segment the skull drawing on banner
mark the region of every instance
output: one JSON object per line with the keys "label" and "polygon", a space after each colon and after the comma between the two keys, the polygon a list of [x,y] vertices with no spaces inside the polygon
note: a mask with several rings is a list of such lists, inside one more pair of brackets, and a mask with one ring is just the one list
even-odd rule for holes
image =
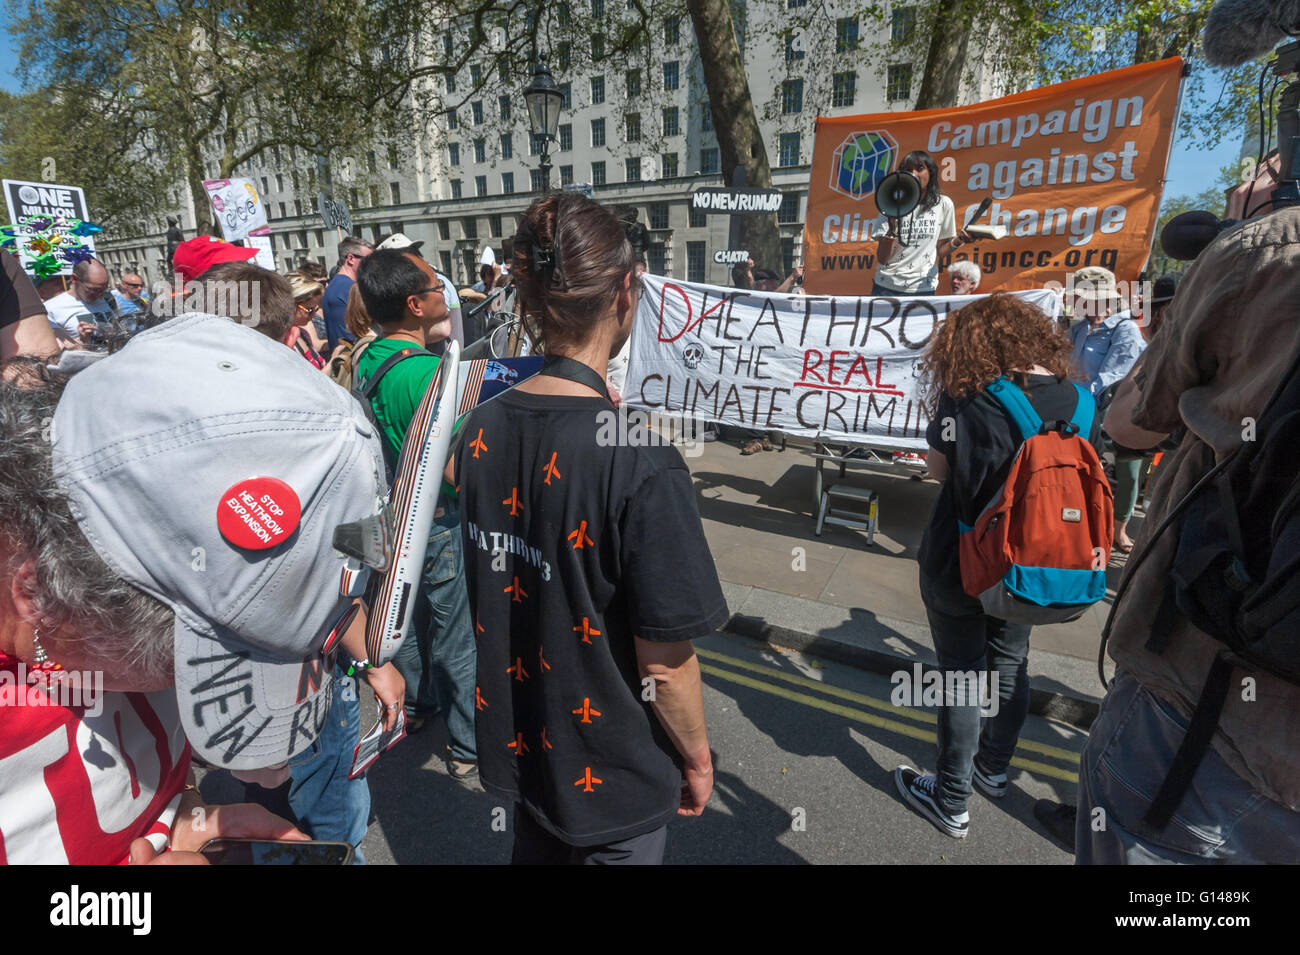
{"label": "skull drawing on banner", "polygon": [[698,342],[690,342],[684,349],[682,353],[682,359],[687,368],[693,370],[697,369],[705,357],[705,351],[703,345]]}

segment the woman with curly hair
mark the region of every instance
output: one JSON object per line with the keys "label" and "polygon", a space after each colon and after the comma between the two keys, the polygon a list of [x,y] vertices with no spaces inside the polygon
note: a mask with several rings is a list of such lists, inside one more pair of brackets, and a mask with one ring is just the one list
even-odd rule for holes
{"label": "woman with curly hair", "polygon": [[[958,525],[971,526],[1004,482],[1021,444],[1020,430],[986,386],[1003,376],[1013,380],[1045,422],[1072,417],[1080,394],[1071,381],[1070,345],[1041,310],[1011,295],[998,293],[973,302],[950,316],[938,329],[920,362],[923,400],[930,416],[927,463],[934,478],[944,482],[918,553],[921,593],[946,687],[956,683],[951,674],[972,672],[990,675],[980,686],[988,716],[981,731],[980,700],[949,700],[938,711],[938,757],[935,775],[925,775],[906,765],[896,769],[895,782],[908,803],[941,831],[955,838],[965,838],[970,823],[966,805],[973,785],[993,799],[1006,795],[1007,770],[1028,710],[1029,690],[1026,662],[1030,627],[985,615],[980,600],[964,592],[958,556]],[[1096,448],[1100,430],[1095,420],[1088,439]]]}

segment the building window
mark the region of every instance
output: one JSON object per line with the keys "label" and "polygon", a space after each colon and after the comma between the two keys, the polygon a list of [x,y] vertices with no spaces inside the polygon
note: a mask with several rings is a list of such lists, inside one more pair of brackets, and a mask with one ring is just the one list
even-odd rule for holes
{"label": "building window", "polygon": [[482,68],[481,64],[475,63],[470,66],[472,84],[476,89],[482,84]]}
{"label": "building window", "polygon": [[639,96],[641,93],[641,76],[639,70],[627,70],[625,76],[626,92],[628,97]]}
{"label": "building window", "polygon": [[494,237],[498,237],[502,235],[501,227],[502,223],[502,218],[500,214],[489,215],[489,221],[490,235]]}
{"label": "building window", "polygon": [[903,43],[909,41],[914,35],[916,23],[916,9],[912,7],[897,7],[892,10],[891,21],[891,40],[896,43]]}
{"label": "building window", "polygon": [[481,139],[476,139],[473,144],[474,152],[474,162],[481,163],[486,161],[486,151],[485,140]]}
{"label": "building window", "polygon": [[449,165],[454,166],[460,165],[459,143],[448,143],[448,155]]}
{"label": "building window", "polygon": [[604,57],[604,38],[602,34],[593,34],[591,38],[591,56],[593,61],[598,61]]}
{"label": "building window", "polygon": [[510,66],[509,61],[503,57],[498,60],[498,78],[501,83],[506,84],[510,83]]}
{"label": "building window", "polygon": [[625,181],[630,182],[637,182],[641,181],[641,161],[639,157],[629,157],[625,159]]}
{"label": "building window", "polygon": [[449,276],[452,270],[452,263],[451,252],[448,250],[442,250],[439,254],[441,262],[443,274]]}
{"label": "building window", "polygon": [[349,190],[350,208],[360,208],[359,192],[357,188],[352,188]]}
{"label": "building window", "polygon": [[887,97],[889,101],[909,99],[912,70],[911,64],[897,64],[888,66],[887,77]]}
{"label": "building window", "polygon": [[455,200],[463,199],[463,190],[462,181],[459,179],[450,180],[451,199]]}
{"label": "building window", "polygon": [[390,182],[390,190],[391,202],[396,205],[401,203],[400,190],[400,182]]}
{"label": "building window", "polygon": [[453,57],[454,53],[453,37],[450,31],[443,33],[443,44],[445,57],[449,59]]}
{"label": "building window", "polygon": [[591,120],[591,145],[594,147],[606,146],[606,131],[604,118],[600,118]]}
{"label": "building window", "polygon": [[706,276],[705,243],[701,241],[687,242],[687,281],[701,283],[705,281]]}
{"label": "building window", "polygon": [[500,116],[503,121],[508,122],[511,118],[511,101],[509,95],[503,95],[498,98]]}
{"label": "building window", "polygon": [[574,180],[573,175],[573,165],[562,165],[559,167],[560,177],[560,185],[564,186],[572,184]]}
{"label": "building window", "polygon": [[663,63],[664,89],[667,91],[673,91],[679,89],[679,65],[678,61],[669,61]]}
{"label": "building window", "polygon": [[858,17],[837,18],[836,25],[836,52],[841,53],[854,51],[858,50]]}
{"label": "building window", "polygon": [[802,106],[804,82],[802,78],[783,81],[781,90],[782,100],[782,112],[786,114],[802,113]]}
{"label": "building window", "polygon": [[674,136],[680,133],[679,108],[675,106],[663,108],[662,113],[663,136]]}
{"label": "building window", "polygon": [[667,203],[654,203],[649,206],[647,210],[648,224],[650,229],[655,230],[663,230],[668,228],[669,220],[669,209]]}
{"label": "building window", "polygon": [[625,129],[625,141],[630,143],[639,142],[641,139],[641,126],[639,113],[630,113],[624,115]]}
{"label": "building window", "polygon": [[841,72],[833,75],[832,106],[840,108],[854,105],[856,93],[856,72]]}
{"label": "building window", "polygon": [[475,184],[476,196],[482,197],[487,195],[487,179],[486,175],[480,175],[475,177]]}
{"label": "building window", "polygon": [[666,19],[664,26],[664,43],[666,47],[674,47],[679,43],[680,39],[681,16],[673,16]]}
{"label": "building window", "polygon": [[261,179],[262,191],[264,194],[270,192],[269,183],[268,177],[262,175]]}
{"label": "building window", "polygon": [[468,239],[478,239],[477,219],[474,217],[465,217],[462,222],[464,237]]}
{"label": "building window", "polygon": [[540,169],[530,169],[530,187],[532,192],[541,192],[543,188],[542,175]]}
{"label": "building window", "polygon": [[559,69],[566,72],[571,66],[571,44],[566,42],[559,45],[557,51],[557,57]]}
{"label": "building window", "polygon": [[481,101],[476,101],[471,104],[472,118],[474,125],[481,125],[484,120],[484,116],[483,105]]}
{"label": "building window", "polygon": [[779,140],[779,166],[786,167],[799,165],[800,159],[800,132],[781,134]]}
{"label": "building window", "polygon": [[515,190],[514,185],[514,176],[513,172],[502,173],[502,190],[503,194],[513,194]]}
{"label": "building window", "polygon": [[280,218],[288,218],[287,208],[287,204],[284,202],[280,202],[279,205],[280,214]]}
{"label": "building window", "polygon": [[562,103],[563,108],[567,110],[572,109],[572,84],[569,82],[561,83],[559,88],[563,98]]}
{"label": "building window", "polygon": [[456,77],[454,73],[449,72],[445,75],[446,91],[453,94],[456,90]]}
{"label": "building window", "polygon": [[568,27],[571,21],[571,11],[569,3],[565,2],[558,5],[557,16],[560,27]]}
{"label": "building window", "polygon": [[707,102],[702,104],[702,130],[706,132],[713,131],[714,127],[711,108],[711,104]]}
{"label": "building window", "polygon": [[294,202],[295,215],[300,217],[304,215],[304,211],[303,201],[300,199],[295,199]]}
{"label": "building window", "polygon": [[604,76],[594,76],[590,80],[591,101],[594,106],[605,101],[605,83]]}
{"label": "building window", "polygon": [[795,264],[794,257],[794,246],[795,242],[794,237],[781,237],[782,274],[789,275],[794,269]]}
{"label": "building window", "polygon": [[795,224],[799,221],[800,193],[783,193],[782,202],[778,212],[778,224]]}
{"label": "building window", "polygon": [[374,151],[369,151],[367,154],[367,168],[370,173],[376,172],[376,157]]}
{"label": "building window", "polygon": [[692,228],[703,228],[707,227],[707,213],[703,210],[697,210],[692,204],[689,208],[688,224]]}
{"label": "building window", "polygon": [[717,174],[720,170],[720,160],[719,149],[716,147],[701,149],[701,173],[708,174]]}
{"label": "building window", "polygon": [[787,0],[787,7],[792,9],[805,7],[807,4],[807,0]]}
{"label": "building window", "polygon": [[572,124],[561,124],[558,128],[559,149],[562,151],[572,150],[573,146]]}
{"label": "building window", "polygon": [[529,154],[533,156],[539,155],[541,151],[541,145],[542,137],[534,136],[531,132],[528,134],[529,146]]}
{"label": "building window", "polygon": [[450,220],[440,219],[437,223],[440,237],[442,241],[450,241]]}
{"label": "building window", "polygon": [[785,58],[786,62],[791,62],[803,60],[805,56],[805,52],[802,45],[802,39],[796,31],[786,32],[785,39]]}
{"label": "building window", "polygon": [[596,161],[591,164],[591,181],[593,186],[602,186],[606,184],[606,163],[603,161]]}
{"label": "building window", "polygon": [[595,19],[600,19],[604,17],[605,13],[605,7],[604,0],[591,0],[591,5],[592,17]]}
{"label": "building window", "polygon": [[277,192],[284,192],[284,179],[283,174],[276,174],[276,184]]}
{"label": "building window", "polygon": [[369,189],[369,199],[371,208],[377,208],[379,205],[379,191],[377,186],[371,186]]}
{"label": "building window", "polygon": [[679,162],[677,153],[666,153],[661,156],[662,162],[662,178],[675,178],[679,176]]}
{"label": "building window", "polygon": [[454,109],[446,111],[447,130],[456,130],[458,127],[458,117],[456,111]]}
{"label": "building window", "polygon": [[511,133],[502,133],[500,139],[501,155],[502,159],[508,160],[513,158],[513,137]]}

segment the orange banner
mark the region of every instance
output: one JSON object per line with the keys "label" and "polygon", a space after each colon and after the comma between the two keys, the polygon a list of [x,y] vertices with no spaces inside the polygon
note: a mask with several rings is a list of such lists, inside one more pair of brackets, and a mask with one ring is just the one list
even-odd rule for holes
{"label": "orange banner", "polygon": [[[941,191],[954,202],[957,223],[962,225],[986,196],[993,202],[980,224],[1004,225],[1008,234],[1003,240],[980,240],[939,259],[940,271],[956,260],[973,260],[982,270],[979,292],[1040,287],[1086,265],[1106,266],[1122,281],[1135,281],[1146,262],[1156,222],[1177,108],[1182,60],[1174,58],[1074,80],[960,108],[818,119],[804,238],[805,288],[814,293],[841,295],[870,293],[876,266],[876,241],[868,239],[868,224],[880,218],[873,196],[876,186],[911,150],[927,150],[939,166]],[[947,279],[940,276],[938,294],[948,292]]]}

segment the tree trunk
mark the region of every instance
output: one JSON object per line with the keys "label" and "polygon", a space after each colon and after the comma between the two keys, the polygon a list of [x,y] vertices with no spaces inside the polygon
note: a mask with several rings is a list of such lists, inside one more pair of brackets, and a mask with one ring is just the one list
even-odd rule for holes
{"label": "tree trunk", "polygon": [[[771,171],[752,98],[728,0],[686,0],[697,39],[720,152],[722,169],[728,177],[737,165],[745,166],[749,187],[770,188],[772,184]],[[759,266],[779,271],[781,264],[780,238],[775,215],[745,215],[743,234],[747,250]]]}
{"label": "tree trunk", "polygon": [[957,106],[961,78],[965,65],[971,28],[969,0],[939,0],[932,29],[927,59],[915,108],[919,110]]}
{"label": "tree trunk", "polygon": [[197,142],[192,141],[186,145],[185,164],[186,178],[195,212],[195,235],[216,234],[215,226],[211,213],[211,205],[204,185],[205,175],[202,159]]}

